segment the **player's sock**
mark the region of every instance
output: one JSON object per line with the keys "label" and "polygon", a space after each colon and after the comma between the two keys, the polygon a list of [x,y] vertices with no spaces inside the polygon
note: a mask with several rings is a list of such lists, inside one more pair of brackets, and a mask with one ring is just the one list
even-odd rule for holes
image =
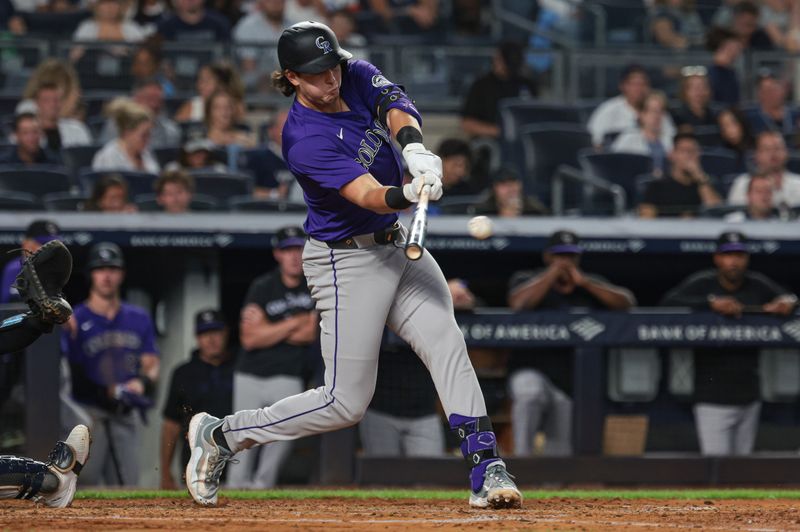
{"label": "player's sock", "polygon": [[38,499],[38,496],[55,492],[59,486],[59,481],[55,474],[50,471],[45,463],[28,458],[11,456],[0,456],[0,499],[16,498],[21,499]]}
{"label": "player's sock", "polygon": [[8,353],[18,351],[23,349],[29,345],[43,334],[51,332],[53,328],[53,324],[44,322],[29,313],[12,316],[0,322],[0,353]]}
{"label": "player's sock", "polygon": [[473,493],[478,493],[483,485],[486,469],[490,464],[500,460],[496,446],[496,439],[489,416],[475,417],[470,417],[452,413],[449,417],[449,422],[451,429],[456,430],[461,442],[461,451],[471,470],[470,475],[471,486]]}

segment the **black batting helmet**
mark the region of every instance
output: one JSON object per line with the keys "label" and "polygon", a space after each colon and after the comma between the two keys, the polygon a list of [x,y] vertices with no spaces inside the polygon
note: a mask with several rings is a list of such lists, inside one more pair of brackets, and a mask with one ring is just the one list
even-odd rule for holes
{"label": "black batting helmet", "polygon": [[124,257],[122,251],[119,246],[111,242],[101,242],[94,245],[90,250],[86,267],[87,271],[91,271],[95,269],[106,267],[123,268],[125,267]]}
{"label": "black batting helmet", "polygon": [[327,25],[317,22],[307,21],[298,23],[284,30],[279,38],[278,47],[278,55],[281,70],[290,70],[301,73],[316,74],[332,68],[342,62],[352,58],[352,54],[341,48],[333,31]]}

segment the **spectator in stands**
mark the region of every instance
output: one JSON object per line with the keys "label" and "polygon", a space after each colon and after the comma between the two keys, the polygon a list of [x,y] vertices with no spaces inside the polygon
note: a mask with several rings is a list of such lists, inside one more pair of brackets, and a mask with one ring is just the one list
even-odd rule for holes
{"label": "spectator in stands", "polygon": [[747,204],[744,209],[730,213],[724,217],[726,222],[742,222],[748,220],[767,220],[777,218],[779,214],[778,210],[773,207],[772,199],[773,193],[771,178],[765,174],[754,174],[750,179],[748,183],[747,194]]}
{"label": "spectator in stands", "polygon": [[[636,127],[639,114],[650,91],[650,82],[649,77],[645,69],[638,65],[629,65],[622,72],[619,86],[621,94],[602,103],[590,116],[587,127],[592,137],[593,144],[599,148],[609,142],[608,137]],[[675,129],[671,119],[668,115],[664,115],[661,131],[664,137],[670,137],[674,135]]]}
{"label": "spectator in stands", "polygon": [[787,99],[789,91],[788,83],[784,80],[778,78],[772,70],[766,69],[759,72],[756,84],[756,95],[759,106],[753,113],[748,115],[752,129],[756,134],[767,130],[780,132],[785,135],[792,135],[798,131],[798,121],[800,115],[787,104]]}
{"label": "spectator in stands", "polygon": [[[75,69],[67,62],[57,59],[46,59],[39,64],[29,79],[23,94],[24,100],[35,100],[35,96],[40,87],[53,84],[61,90],[60,113],[60,118],[70,118],[79,120],[83,119],[82,113],[81,90],[79,79]],[[46,125],[40,115],[40,121],[46,130]]]}
{"label": "spectator in stands", "polygon": [[525,195],[522,181],[517,171],[509,167],[502,167],[492,174],[492,188],[488,198],[474,209],[477,214],[504,217],[532,216],[547,214],[547,208],[534,198]]}
{"label": "spectator in stands", "polygon": [[[256,43],[264,45],[276,45],[283,29],[291,24],[285,13],[286,0],[257,0],[255,10],[241,19],[233,30],[233,39],[237,47],[236,52],[241,61],[240,65],[246,86],[255,87],[268,80],[270,73],[277,68],[277,58],[276,54],[268,52],[266,48],[260,48],[243,46],[242,43],[249,44]],[[316,17],[302,20],[318,20]]]}
{"label": "spectator in stands", "polygon": [[721,4],[714,13],[711,21],[712,27],[729,28],[731,27],[733,19],[733,10],[736,4],[737,4],[743,0],[722,0]]}
{"label": "spectator in stands", "polygon": [[90,249],[87,267],[90,280],[89,296],[85,302],[75,307],[73,317],[64,325],[61,341],[62,349],[70,368],[72,397],[85,411],[85,417],[91,420],[92,446],[92,457],[81,472],[82,480],[90,485],[118,485],[137,486],[139,474],[139,424],[135,414],[145,412],[154,405],[155,389],[160,369],[160,356],[155,340],[155,326],[145,310],[122,300],[120,290],[125,277],[125,261],[121,250],[116,244],[101,241]]}
{"label": "spectator in stands", "polygon": [[651,18],[650,30],[656,43],[664,47],[676,50],[684,50],[702,45],[705,32],[702,21],[695,8],[693,0],[655,0],[655,10]]}
{"label": "spectator in stands", "polygon": [[[132,101],[142,106],[150,112],[153,118],[150,134],[150,145],[160,147],[170,147],[180,145],[181,137],[181,131],[177,124],[164,113],[164,94],[161,83],[155,78],[150,78],[137,81],[134,85],[132,96]],[[98,138],[100,143],[105,143],[118,136],[116,121],[110,116]]]}
{"label": "spectator in stands", "polygon": [[748,122],[746,118],[742,112],[736,108],[730,108],[722,111],[718,116],[718,121],[722,146],[737,153],[739,159],[743,166],[749,153],[755,146],[755,141]]}
{"label": "spectator in stands", "polygon": [[157,24],[163,20],[169,13],[169,4],[164,0],[136,0],[133,12],[132,21],[139,25],[148,36],[157,30]]}
{"label": "spectator in stands", "polygon": [[475,80],[468,92],[461,114],[463,131],[472,137],[500,137],[498,102],[506,98],[534,98],[539,94],[536,82],[523,70],[524,50],[521,44],[513,41],[505,41],[499,45],[493,56],[491,71]]}
{"label": "spectator in stands", "polygon": [[[375,392],[368,408],[358,427],[364,456],[399,457],[430,457],[443,456],[445,452],[445,438],[441,419],[437,411],[437,394],[431,378],[421,360],[406,343],[391,344],[388,340],[388,335],[384,334],[379,356]],[[477,299],[462,280],[451,278],[448,282],[455,312],[473,311]]]}
{"label": "spectator in stands", "polygon": [[207,412],[212,415],[224,417],[232,412],[233,394],[233,375],[235,360],[228,346],[228,329],[223,314],[217,310],[208,309],[198,312],[195,316],[195,337],[197,346],[190,355],[188,361],[175,368],[172,375],[163,412],[160,453],[161,462],[161,489],[177,489],[178,485],[172,475],[171,466],[176,448],[181,444],[181,472],[185,468],[190,456],[189,448],[186,438],[189,422],[193,415],[200,412]]}
{"label": "spectator in stands", "polygon": [[[97,0],[93,6],[93,18],[87,19],[80,23],[71,38],[75,41],[112,41],[139,42],[145,38],[146,34],[137,23],[124,18],[124,7],[120,0]],[[73,62],[78,59],[72,55]]]}
{"label": "spectator in stands", "polygon": [[109,213],[129,213],[138,211],[136,205],[129,202],[128,195],[128,185],[125,179],[120,174],[103,174],[96,182],[95,182],[90,195],[85,204],[84,211],[91,211]]}
{"label": "spectator in stands", "polygon": [[709,69],[708,74],[712,92],[712,101],[730,106],[737,106],[740,102],[740,83],[735,69],[735,65],[743,51],[742,43],[732,31],[722,28],[714,28],[708,33],[707,44],[708,50],[712,52],[712,64]]}
{"label": "spectator in stands", "polygon": [[134,83],[146,80],[154,79],[158,81],[162,89],[165,98],[170,98],[176,95],[176,89],[173,83],[165,72],[162,65],[163,61],[162,54],[159,47],[153,44],[145,44],[137,48],[133,54],[131,64],[131,74],[134,79]]}
{"label": "spectator in stands", "polygon": [[180,151],[178,160],[168,163],[166,170],[170,171],[179,170],[190,171],[203,169],[214,172],[225,172],[227,167],[223,164],[214,160],[212,153],[214,145],[211,141],[205,138],[191,138],[185,142]]}
{"label": "spectator in stands", "polygon": [[61,240],[60,229],[57,224],[49,220],[43,219],[39,219],[30,223],[27,228],[20,246],[23,251],[23,255],[11,258],[6,264],[3,269],[0,278],[0,304],[10,303],[19,299],[19,295],[17,289],[13,286],[15,280],[21,269],[21,260],[25,253],[32,254],[39,250],[41,246],[53,240]]}
{"label": "spectator in stands", "polygon": [[267,140],[265,148],[248,154],[247,165],[242,169],[251,173],[255,177],[254,198],[288,198],[291,193],[297,196],[293,199],[299,202],[303,202],[302,190],[285,164],[282,153],[282,130],[288,116],[288,108],[276,110],[267,130]]}
{"label": "spectator in stands", "polygon": [[[800,206],[800,175],[787,171],[788,151],[783,137],[779,132],[765,131],[757,136],[756,143],[755,160],[756,172],[767,175],[772,179],[773,191],[773,205],[779,209]],[[728,203],[734,205],[746,205],[746,193],[750,177],[746,172],[735,179],[729,191]]]}
{"label": "spectator in stands", "polygon": [[94,156],[92,166],[93,170],[129,170],[158,174],[160,169],[157,161],[149,148],[150,134],[154,122],[150,111],[141,105],[125,97],[116,99],[109,103],[107,110],[114,121],[118,132],[118,137],[107,142]]}
{"label": "spectator in stands", "polygon": [[217,146],[227,146],[234,145],[244,148],[252,148],[256,143],[254,136],[238,127],[236,119],[237,115],[237,102],[234,97],[224,90],[220,90],[211,95],[206,102],[205,116],[206,136]]}
{"label": "spectator in stands", "polygon": [[[710,456],[727,455],[746,455],[752,452],[757,431],[760,410],[759,361],[758,348],[706,347],[694,349],[694,416],[702,455]],[[664,297],[661,305],[688,307],[698,311],[712,311],[730,318],[739,318],[745,312],[759,312],[784,316],[791,314],[796,306],[798,298],[762,274],[748,271],[749,257],[746,239],[741,233],[727,232],[720,235],[713,258],[715,268],[693,274]]]}
{"label": "spectator in stands", "polygon": [[12,0],[0,0],[0,30],[8,32],[15,36],[23,36],[27,31],[26,24],[22,16],[19,15]]}
{"label": "spectator in stands", "polygon": [[443,188],[448,197],[474,194],[475,192],[469,182],[470,169],[471,163],[471,151],[468,144],[462,140],[454,138],[447,138],[442,141],[437,148],[436,153],[441,159],[442,163],[442,178]]}
{"label": "spectator in stands", "polygon": [[774,44],[765,30],[760,27],[759,20],[761,11],[758,4],[748,0],[743,0],[733,7],[732,31],[736,34],[745,50],[773,50]]}
{"label": "spectator in stands", "polygon": [[717,114],[711,106],[711,89],[707,75],[707,69],[702,66],[688,66],[681,69],[682,76],[679,96],[682,104],[670,114],[678,131],[691,131],[699,127],[717,126]]}
{"label": "spectator in stands", "polygon": [[326,8],[323,1],[319,0],[285,0],[286,21],[287,25],[292,25],[299,22],[310,21],[324,21],[327,14]]}
{"label": "spectator in stands", "polygon": [[38,120],[46,139],[46,146],[52,153],[59,153],[62,147],[89,145],[92,141],[91,134],[84,123],[73,118],[63,117],[63,106],[62,89],[54,83],[47,82],[40,85],[33,93],[33,104],[30,110],[35,110]]}
{"label": "spectator in stands", "polygon": [[761,0],[760,13],[760,24],[770,39],[774,46],[792,53],[797,53],[800,49],[800,35],[793,31],[793,24],[792,22],[793,12],[798,10],[800,7],[796,1],[788,0]]}
{"label": "spectator in stands", "polygon": [[181,170],[169,170],[162,173],[154,183],[154,187],[156,194],[156,203],[163,212],[171,214],[182,214],[190,211],[194,187],[194,182],[192,176],[186,172]]}
{"label": "spectator in stands", "polygon": [[[513,427],[514,453],[519,456],[532,454],[534,437],[542,425],[546,437],[545,454],[565,455],[572,453],[571,444],[572,401],[569,395],[571,384],[569,365],[569,349],[537,349],[514,354],[509,363],[509,391],[512,401],[511,411]],[[583,272],[580,268],[580,259],[583,249],[576,233],[561,230],[552,234],[543,254],[544,270],[515,272],[509,283],[508,304],[514,311],[535,310],[565,310],[576,307],[616,310],[626,310],[637,304],[633,294],[625,288],[613,285],[601,277]]]}
{"label": "spectator in stands", "polygon": [[[300,227],[291,226],[278,229],[274,240],[273,255],[278,265],[278,269],[254,280],[245,298],[240,320],[240,342],[244,351],[240,356],[234,377],[234,411],[268,406],[288,396],[300,393],[304,388],[304,376],[308,346],[317,341],[319,322],[302,269],[302,248],[307,237]],[[275,485],[281,464],[291,449],[291,441],[282,441],[243,452],[239,457],[239,463],[230,467],[228,481],[230,487],[270,488]]]}
{"label": "spectator in stands", "polygon": [[666,128],[665,123],[667,101],[665,95],[659,91],[654,91],[647,96],[638,114],[637,127],[623,132],[616,138],[610,149],[613,152],[641,154],[650,156],[653,160],[654,175],[659,176],[663,175],[667,165],[668,154],[672,151],[674,128]]}
{"label": "spectator in stands", "polygon": [[347,50],[352,54],[354,59],[370,60],[366,50],[367,42],[366,38],[357,31],[358,27],[356,19],[353,13],[344,9],[340,9],[328,15],[326,24],[329,26],[336,36],[341,46]]}
{"label": "spectator in stands", "polygon": [[15,148],[0,157],[0,164],[26,165],[51,164],[59,164],[60,160],[57,155],[42,147],[43,136],[37,117],[31,113],[25,113],[15,116],[14,123],[13,140],[15,144]]}
{"label": "spectator in stands", "polygon": [[369,9],[380,17],[385,31],[396,34],[419,33],[433,29],[438,17],[438,0],[368,0]]}
{"label": "spectator in stands", "polygon": [[700,147],[695,137],[687,133],[678,133],[673,140],[673,148],[669,155],[670,168],[667,175],[648,184],[638,208],[639,216],[644,218],[667,217],[694,217],[701,207],[711,207],[721,204],[720,197],[712,185],[710,177],[703,171],[700,162]]}
{"label": "spectator in stands", "polygon": [[182,105],[176,113],[175,120],[179,122],[199,122],[204,121],[206,102],[210,96],[219,90],[224,90],[234,97],[238,102],[236,121],[242,119],[245,113],[244,102],[245,88],[237,72],[230,64],[223,62],[218,62],[208,65],[204,65],[199,71],[196,85],[197,95],[193,97]]}
{"label": "spectator in stands", "polygon": [[157,32],[167,41],[190,42],[211,44],[220,42],[225,43],[230,40],[230,24],[220,13],[206,9],[203,0],[173,0],[174,13],[157,24]]}

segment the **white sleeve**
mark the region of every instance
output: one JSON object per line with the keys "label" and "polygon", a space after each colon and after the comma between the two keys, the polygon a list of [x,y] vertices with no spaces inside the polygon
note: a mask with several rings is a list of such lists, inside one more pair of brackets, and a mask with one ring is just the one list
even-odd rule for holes
{"label": "white sleeve", "polygon": [[603,103],[591,115],[587,124],[587,128],[591,135],[593,144],[596,146],[602,145],[603,143],[604,136],[607,130],[606,122],[607,108]]}
{"label": "white sleeve", "polygon": [[97,39],[97,27],[93,20],[87,20],[80,23],[80,24],[73,34],[73,41],[92,41]]}
{"label": "white sleeve", "polygon": [[736,178],[730,189],[728,196],[728,203],[732,205],[745,205],[747,202],[747,189],[749,181],[749,175],[743,174]]}

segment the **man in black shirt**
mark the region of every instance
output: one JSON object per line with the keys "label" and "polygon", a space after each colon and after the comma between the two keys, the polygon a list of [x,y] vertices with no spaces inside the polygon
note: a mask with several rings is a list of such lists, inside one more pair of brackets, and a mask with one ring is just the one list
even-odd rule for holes
{"label": "man in black shirt", "polygon": [[192,352],[190,360],[176,368],[173,373],[164,409],[161,436],[161,489],[177,489],[177,485],[172,475],[171,466],[178,441],[182,441],[181,471],[189,460],[189,448],[185,437],[191,417],[198,412],[208,412],[219,418],[232,412],[233,377],[234,361],[228,348],[228,329],[223,316],[219,311],[210,309],[198,312],[195,317],[195,329],[197,349]]}
{"label": "man in black shirt", "polygon": [[470,137],[489,137],[496,138],[500,136],[499,115],[498,104],[500,100],[507,98],[527,97],[532,98],[537,96],[538,90],[535,81],[523,72],[524,50],[520,44],[512,41],[506,41],[499,46],[493,58],[491,72],[477,79],[470,88],[462,112],[462,128]]}
{"label": "man in black shirt", "polygon": [[220,42],[225,43],[230,40],[230,23],[225,17],[215,11],[206,9],[203,0],[175,0],[174,5],[174,14],[161,21],[157,26],[157,33],[166,41],[215,43]]}
{"label": "man in black shirt", "polygon": [[[758,372],[758,348],[729,348],[696,348],[695,353],[694,413],[701,451],[704,455],[745,455],[752,452],[756,435],[760,410],[760,392]],[[727,317],[738,318],[745,312],[760,312],[784,316],[793,313],[798,297],[788,292],[764,275],[747,271],[749,260],[746,238],[739,232],[726,232],[720,236],[713,259],[715,268],[695,273],[664,297],[662,304],[669,306],[685,306],[697,310],[711,310]]]}
{"label": "man in black shirt", "polygon": [[0,158],[0,164],[26,165],[49,164],[58,164],[59,160],[55,155],[41,147],[42,137],[42,131],[37,117],[31,113],[23,113],[16,116],[14,120],[14,130],[15,148]]}
{"label": "man in black shirt", "polygon": [[691,133],[679,133],[674,138],[672,151],[669,155],[670,165],[669,175],[649,183],[645,191],[642,202],[638,205],[639,215],[644,218],[667,217],[693,217],[702,206],[708,207],[720,204],[722,200],[711,183],[710,178],[700,167],[700,145]]}
{"label": "man in black shirt", "polygon": [[[524,353],[517,353],[511,358],[509,370],[509,389],[512,400],[512,418],[515,455],[531,454],[533,438],[543,421],[546,438],[545,454],[571,454],[572,401],[567,393],[571,390],[570,349],[530,350]],[[579,268],[582,249],[577,235],[569,231],[557,231],[551,237],[542,256],[546,269],[516,272],[511,278],[507,302],[514,311],[538,309],[563,310],[579,307],[618,310],[626,310],[636,304],[633,294],[627,289],[613,285],[601,277],[585,273]]]}
{"label": "man in black shirt", "polygon": [[[278,265],[277,270],[257,278],[250,285],[240,317],[240,341],[243,351],[240,355],[234,376],[234,411],[263,408],[303,391],[308,358],[308,347],[317,340],[319,330],[318,319],[303,271],[302,250],[306,236],[301,228],[290,226],[278,230],[273,241],[273,255]],[[240,463],[229,466],[228,487],[270,489],[276,483],[281,464],[291,450],[291,441],[279,441],[242,452],[236,455]],[[259,466],[254,472],[256,459]]]}

